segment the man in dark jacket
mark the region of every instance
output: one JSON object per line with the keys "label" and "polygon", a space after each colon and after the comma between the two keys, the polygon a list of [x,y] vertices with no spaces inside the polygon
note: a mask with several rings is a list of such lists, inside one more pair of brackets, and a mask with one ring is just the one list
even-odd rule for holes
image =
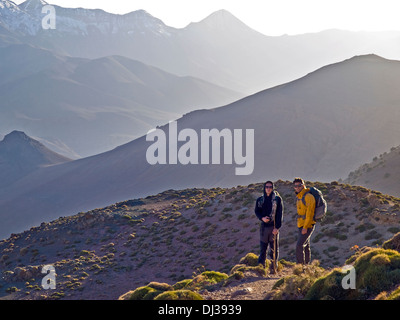
{"label": "man in dark jacket", "polygon": [[[274,183],[268,180],[264,185],[263,195],[257,199],[255,209],[255,214],[261,222],[260,229],[260,253],[258,262],[264,266],[265,266],[267,249],[270,247],[270,252],[269,257],[273,260],[275,249],[275,261],[278,261],[279,247],[279,230],[281,227],[283,219],[283,203],[281,198],[276,190],[274,190]],[[273,242],[275,237],[275,243]]]}

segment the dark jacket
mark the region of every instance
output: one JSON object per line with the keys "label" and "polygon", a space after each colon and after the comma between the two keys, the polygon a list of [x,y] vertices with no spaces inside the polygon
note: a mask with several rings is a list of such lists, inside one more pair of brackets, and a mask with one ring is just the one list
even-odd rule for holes
{"label": "dark jacket", "polygon": [[273,192],[275,195],[275,200],[277,203],[277,207],[275,219],[275,228],[279,229],[281,227],[283,219],[283,203],[281,198],[278,193],[274,190],[268,198],[267,194],[265,192],[265,186],[264,189],[264,195],[260,197],[256,200],[255,213],[258,218],[262,222],[263,226],[267,227],[274,226],[274,223],[271,218],[270,222],[266,223],[262,221],[263,217],[271,217],[272,213],[272,206]]}

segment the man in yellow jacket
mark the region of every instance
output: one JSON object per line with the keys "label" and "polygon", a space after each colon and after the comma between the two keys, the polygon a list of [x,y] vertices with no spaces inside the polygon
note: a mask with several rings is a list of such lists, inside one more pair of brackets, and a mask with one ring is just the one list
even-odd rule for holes
{"label": "man in yellow jacket", "polygon": [[311,190],[306,187],[303,179],[299,178],[294,178],[293,184],[295,191],[297,199],[297,210],[298,216],[297,225],[299,229],[298,239],[296,247],[296,257],[297,263],[305,264],[309,264],[311,260],[310,238],[315,228],[315,224],[314,215],[316,203],[314,196],[309,192]]}

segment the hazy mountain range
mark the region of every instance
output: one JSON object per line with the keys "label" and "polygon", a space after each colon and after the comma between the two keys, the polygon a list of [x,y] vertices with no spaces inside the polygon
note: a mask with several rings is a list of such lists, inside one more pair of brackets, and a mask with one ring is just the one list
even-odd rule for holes
{"label": "hazy mountain range", "polygon": [[[350,32],[337,30],[294,36],[269,37],[251,29],[225,10],[218,11],[201,21],[180,29],[172,28],[143,10],[117,15],[98,10],[62,8],[56,5],[57,25],[56,30],[45,30],[40,26],[44,15],[41,10],[47,3],[41,0],[29,0],[19,5],[7,0],[0,0],[0,128],[3,135],[15,130],[23,131],[36,140],[19,133],[8,146],[9,134],[2,143],[3,150],[15,148],[18,152],[5,152],[2,161],[4,181],[0,196],[0,210],[2,221],[0,237],[58,217],[173,188],[230,186],[268,179],[290,179],[298,175],[310,180],[328,181],[346,177],[348,173],[377,155],[398,144],[400,130],[398,126],[400,94],[397,87],[400,76],[400,62],[386,58],[400,59],[400,32]],[[189,128],[200,134],[201,129],[254,130],[254,171],[249,176],[235,176],[236,163],[229,165],[150,165],[145,157],[150,144],[143,135],[151,128],[166,124],[183,115],[178,121],[178,130]],[[53,155],[49,162],[49,152],[44,145],[63,155]],[[94,155],[73,162],[66,159]],[[26,170],[16,170],[17,163],[22,163]],[[31,163],[26,154],[37,154]]]}
{"label": "hazy mountain range", "polygon": [[[210,108],[233,102],[242,95],[231,90],[223,88],[193,77],[179,77],[134,60],[119,56],[110,56],[93,60],[63,56],[50,51],[22,44],[0,48],[0,94],[2,98],[0,104],[0,127],[4,134],[17,128],[50,141],[59,140],[80,156],[87,156],[103,152],[132,140],[158,125],[177,118],[193,109]],[[64,154],[71,156],[71,151],[64,147]]]}
{"label": "hazy mountain range", "polygon": [[19,43],[30,43],[66,55],[93,59],[113,55],[125,56],[162,69],[171,73],[182,76],[190,75],[245,94],[249,94],[296,79],[327,64],[338,62],[355,55],[374,53],[390,59],[400,59],[400,32],[351,32],[336,30],[330,30],[314,34],[272,37],[264,35],[252,29],[225,10],[217,11],[199,22],[189,24],[187,27],[179,29],[168,26],[142,9],[122,15],[113,14],[98,10],[78,8],[74,9],[56,6],[56,30],[43,30],[40,23],[45,16],[41,10],[46,1],[40,0],[29,0],[17,6],[12,1],[1,0],[0,44]]}
{"label": "hazy mountain range", "polygon": [[142,10],[120,15],[108,13],[101,10],[64,8],[56,6],[56,30],[43,30],[41,23],[43,18],[42,7],[48,3],[42,0],[29,0],[19,5],[7,0],[0,0],[0,87],[1,101],[0,132],[4,135],[14,130],[19,130],[43,140],[46,145],[57,147],[56,151],[70,158],[84,157],[107,151],[141,136],[157,125],[162,125],[190,111],[221,106],[267,88],[297,79],[323,66],[344,60],[356,55],[373,53],[389,59],[400,59],[400,32],[352,32],[337,30],[329,30],[313,34],[273,37],[264,35],[250,28],[227,11],[220,10],[200,21],[179,29],[167,26],[162,21]]}
{"label": "hazy mountain range", "polygon": [[[230,186],[268,179],[292,179],[296,175],[311,180],[329,181],[344,177],[361,163],[367,162],[371,155],[383,153],[399,141],[400,129],[398,125],[400,94],[397,85],[400,78],[400,62],[387,60],[374,55],[366,55],[352,58],[337,64],[330,65],[290,83],[260,92],[224,107],[190,113],[178,120],[178,130],[193,128],[200,134],[200,129],[255,129],[254,173],[247,176],[235,176],[235,165],[149,165],[146,159],[146,151],[152,143],[142,137],[108,152],[87,158],[39,169],[2,191],[0,198],[0,206],[3,222],[0,234],[4,236],[9,232],[24,230],[28,226],[59,217],[128,199],[153,194],[163,190],[196,187]],[[163,128],[168,136],[167,125]]]}

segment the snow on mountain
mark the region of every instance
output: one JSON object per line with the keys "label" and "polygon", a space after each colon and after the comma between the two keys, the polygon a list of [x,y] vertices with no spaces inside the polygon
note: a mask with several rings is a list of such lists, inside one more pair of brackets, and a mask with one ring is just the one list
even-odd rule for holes
{"label": "snow on mountain", "polygon": [[119,15],[108,13],[102,10],[94,10],[78,8],[74,9],[55,6],[57,14],[57,32],[86,36],[91,35],[114,35],[119,34],[124,36],[128,36],[134,34],[140,34],[151,33],[159,35],[169,35],[173,28],[169,28],[160,20],[152,16],[143,10],[136,11],[123,15]]}
{"label": "snow on mountain", "polygon": [[[56,10],[56,26],[58,33],[66,33],[70,35],[84,36],[100,34],[103,35],[114,35],[119,33],[126,35],[152,33],[158,35],[169,36],[174,29],[165,25],[162,21],[152,16],[144,10],[139,10],[123,15],[111,14],[99,9],[65,8],[58,6],[53,6]],[[11,31],[20,33],[22,35],[36,35],[42,31],[41,23],[43,18],[45,18],[47,13],[42,12],[43,7],[49,4],[45,1],[41,0],[27,0],[18,6],[14,2],[7,0],[0,0],[0,25]]]}
{"label": "snow on mountain", "polygon": [[43,48],[68,56],[91,59],[117,55],[127,57],[161,69],[179,76],[192,76],[247,95],[297,79],[325,65],[338,62],[353,56],[373,53],[389,59],[400,59],[400,32],[355,32],[335,30],[328,30],[313,34],[273,37],[264,35],[252,29],[226,10],[218,10],[199,22],[191,23],[185,28],[177,29],[168,26],[142,9],[122,15],[108,13],[100,9],[65,8],[56,5],[56,30],[42,30],[41,21],[47,15],[40,10],[47,2],[40,0],[28,0],[18,6],[8,0],[0,0],[0,46],[18,43],[24,43]]}
{"label": "snow on mountain", "polygon": [[14,2],[6,0],[1,0],[0,3],[0,9],[5,10],[9,10],[11,12],[17,12],[21,10],[19,8]]}
{"label": "snow on mountain", "polygon": [[0,0],[0,25],[6,29],[21,35],[35,35],[39,30],[39,26],[40,20],[33,16],[28,13],[13,2],[6,0]]}
{"label": "snow on mountain", "polygon": [[42,10],[42,7],[49,4],[46,1],[42,0],[27,0],[19,5],[20,8],[25,11],[32,10]]}

